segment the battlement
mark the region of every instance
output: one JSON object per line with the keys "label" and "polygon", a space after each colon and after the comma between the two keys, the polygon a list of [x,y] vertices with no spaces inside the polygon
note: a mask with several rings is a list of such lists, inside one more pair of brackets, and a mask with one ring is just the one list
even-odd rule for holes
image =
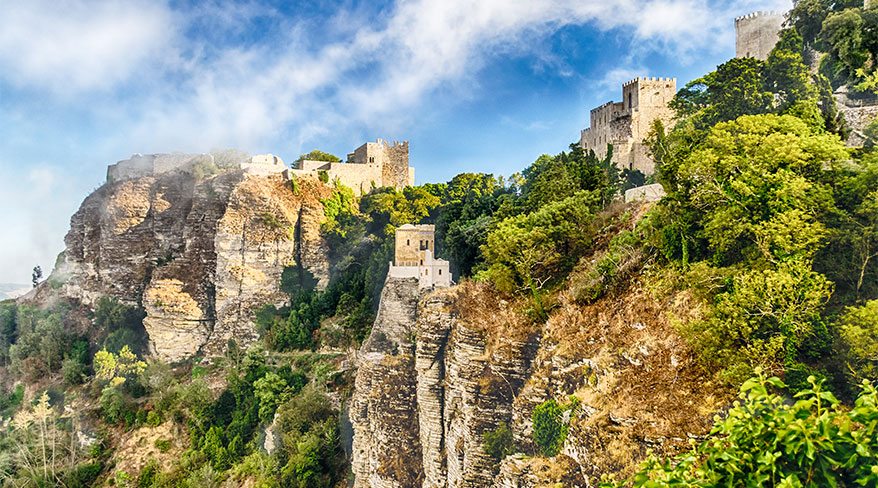
{"label": "battlement", "polygon": [[783,16],[783,14],[775,11],[759,11],[735,18],[735,23],[751,20],[762,17],[772,17]]}
{"label": "battlement", "polygon": [[646,82],[653,82],[672,83],[676,86],[677,78],[663,77],[637,77],[627,82],[623,83],[623,89],[629,87],[633,85],[637,85]]}

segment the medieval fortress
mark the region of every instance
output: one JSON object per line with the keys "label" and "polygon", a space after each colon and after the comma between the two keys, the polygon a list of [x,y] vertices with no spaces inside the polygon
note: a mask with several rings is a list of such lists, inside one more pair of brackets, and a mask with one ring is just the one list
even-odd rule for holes
{"label": "medieval fortress", "polygon": [[[622,102],[610,101],[590,111],[590,127],[581,131],[580,144],[585,151],[592,150],[599,159],[606,157],[609,145],[613,146],[613,160],[620,169],[638,170],[648,176],[655,172],[655,164],[643,142],[656,120],[660,120],[667,130],[674,124],[674,115],[668,104],[676,94],[676,78],[642,77],[622,84]],[[736,45],[736,58],[751,57],[765,61],[779,39],[779,33],[785,21],[784,13],[772,12],[756,12],[735,18]],[[856,133],[858,126],[867,123],[878,111],[870,108],[865,116],[859,113],[863,109],[849,110],[840,107]],[[631,193],[635,198],[658,199],[655,188],[642,187]],[[865,0],[864,4],[867,9],[876,1]],[[849,144],[858,142],[849,138]],[[857,123],[862,118],[866,123]]]}
{"label": "medieval fortress", "polygon": [[[409,166],[408,141],[389,143],[378,138],[376,143],[367,142],[348,155],[347,162],[332,162],[303,160],[297,162],[297,167],[291,168],[286,166],[280,157],[270,154],[256,155],[237,163],[236,167],[248,174],[264,176],[278,174],[289,180],[299,177],[319,178],[324,171],[330,184],[336,182],[352,189],[358,197],[375,188],[385,186],[401,189],[414,184],[414,168]],[[169,154],[135,154],[130,158],[109,166],[107,172],[107,182],[111,183],[140,177],[174,173],[190,173],[199,165],[215,166],[214,156],[207,154],[193,154],[173,153]]]}
{"label": "medieval fortress", "polygon": [[[590,111],[590,127],[581,131],[580,144],[585,151],[592,150],[599,159],[606,157],[609,145],[613,146],[613,160],[620,169],[638,170],[647,176],[655,174],[655,164],[643,142],[656,120],[660,120],[666,129],[670,129],[674,122],[674,112],[667,106],[677,92],[676,78],[641,77],[622,84],[622,102],[610,101]],[[774,12],[758,12],[735,18],[736,42],[736,58],[753,57],[765,60],[777,41],[785,16]],[[656,188],[642,187],[644,191],[634,191],[630,194],[635,198],[657,199],[661,196]]]}

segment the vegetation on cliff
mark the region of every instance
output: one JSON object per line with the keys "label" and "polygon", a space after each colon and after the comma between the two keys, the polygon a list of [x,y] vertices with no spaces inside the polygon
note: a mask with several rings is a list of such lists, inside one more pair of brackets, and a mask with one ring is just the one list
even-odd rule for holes
{"label": "vegetation on cliff", "polygon": [[[559,335],[565,319],[586,321],[585,307],[620,291],[635,277],[656,294],[687,293],[699,315],[672,318],[698,360],[700,379],[718,389],[740,387],[742,401],[717,420],[709,438],[690,453],[670,461],[651,457],[629,484],[636,486],[688,486],[756,484],[812,486],[874,483],[876,392],[868,381],[878,381],[878,154],[873,147],[849,149],[842,142],[843,129],[830,89],[841,84],[872,92],[876,51],[874,10],[815,0],[798,2],[791,15],[793,28],[784,31],[767,61],[733,59],[685,86],[671,103],[679,118],[674,128],[656,124],[648,141],[666,196],[647,211],[618,203],[618,193],[640,177],[594,155],[574,144],[556,156],[544,155],[509,179],[481,173],[463,173],[444,183],[399,189],[378,188],[360,198],[341,185],[324,186],[322,235],[329,247],[331,279],[322,291],[301,264],[287,267],[280,279],[285,302],[266,306],[256,316],[261,340],[245,351],[230,339],[224,356],[169,365],[149,358],[141,308],[103,297],[88,317],[74,304],[58,302],[43,308],[0,302],[0,416],[13,418],[0,442],[0,481],[15,486],[84,486],[106,482],[121,486],[219,486],[221,482],[259,486],[338,486],[346,478],[340,412],[352,386],[344,354],[368,338],[393,250],[394,228],[407,223],[435,223],[437,254],[452,261],[455,278],[514,311],[502,325]],[[552,457],[563,450],[580,398],[560,406],[558,391],[545,391],[531,413],[530,439],[516,439],[506,422],[483,433],[485,451],[497,468],[508,455],[518,451]],[[819,74],[811,75],[803,55],[808,44],[827,51]],[[263,226],[293,233],[273,212],[257,216]],[[597,366],[582,364],[584,385],[597,386]],[[570,337],[557,353],[573,355],[585,347]],[[333,161],[337,157],[314,150],[300,158]],[[637,364],[636,352],[619,350],[614,358]],[[124,452],[142,450],[146,441],[149,455],[125,457]],[[500,377],[485,375],[484,389]]]}

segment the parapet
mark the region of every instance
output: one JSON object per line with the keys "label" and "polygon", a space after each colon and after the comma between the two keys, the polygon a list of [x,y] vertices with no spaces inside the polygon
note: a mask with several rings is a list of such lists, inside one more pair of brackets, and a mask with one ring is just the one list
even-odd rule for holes
{"label": "parapet", "polygon": [[758,11],[760,12],[755,12],[742,16],[735,18],[735,23],[747,21],[761,17],[769,17],[784,16],[780,13],[775,11]]}
{"label": "parapet", "polygon": [[137,153],[127,160],[120,161],[107,167],[107,182],[117,182],[123,180],[169,173],[189,171],[195,162],[206,159],[212,164],[214,160],[213,155],[205,154],[167,153],[163,154],[149,154],[145,155]]}
{"label": "parapet", "polygon": [[644,82],[672,82],[676,85],[676,78],[662,77],[637,77],[627,82],[623,83],[623,89],[628,87],[632,85],[638,84]]}

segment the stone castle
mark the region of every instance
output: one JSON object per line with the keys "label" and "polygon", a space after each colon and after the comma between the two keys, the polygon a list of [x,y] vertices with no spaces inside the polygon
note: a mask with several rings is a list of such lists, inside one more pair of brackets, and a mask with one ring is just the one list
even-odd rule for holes
{"label": "stone castle", "polygon": [[414,225],[406,224],[395,230],[395,251],[394,262],[390,264],[388,276],[394,278],[418,278],[419,289],[450,286],[451,280],[448,261],[434,257],[435,248],[434,243],[435,226],[427,224]]}
{"label": "stone castle", "polygon": [[[389,143],[378,139],[376,143],[367,142],[348,155],[347,162],[334,162],[301,160],[296,168],[288,168],[281,158],[271,154],[255,155],[235,165],[247,173],[261,176],[279,174],[288,179],[296,177],[308,177],[319,178],[321,173],[325,172],[330,183],[337,182],[351,188],[358,197],[377,187],[388,186],[400,189],[414,184],[414,168],[409,166],[408,141]],[[192,173],[198,165],[214,166],[216,162],[212,154],[199,154],[169,153],[165,154],[135,154],[130,158],[109,166],[107,170],[107,182],[111,183],[129,179],[175,173]]]}
{"label": "stone castle", "polygon": [[667,106],[676,93],[676,78],[667,78],[644,77],[634,79],[622,85],[622,102],[610,101],[590,111],[590,127],[581,131],[580,145],[586,150],[593,150],[598,157],[602,158],[606,156],[609,143],[613,146],[613,160],[620,169],[638,170],[647,175],[653,174],[655,170],[653,161],[642,141],[656,120],[661,120],[668,128],[673,120],[673,111]]}
{"label": "stone castle", "polygon": [[755,12],[735,19],[736,46],[736,58],[742,58],[751,57],[762,60],[767,60],[769,54],[779,39],[779,31],[783,28],[784,18],[783,13],[772,12]]}
{"label": "stone castle", "polygon": [[326,172],[330,182],[336,181],[351,188],[357,196],[368,193],[372,188],[386,186],[401,188],[414,185],[414,168],[409,166],[409,150],[408,141],[389,143],[378,138],[376,143],[367,142],[347,155],[347,162],[334,162],[303,160],[298,162],[298,167],[291,170],[292,174],[297,176],[318,174],[322,171]]}

